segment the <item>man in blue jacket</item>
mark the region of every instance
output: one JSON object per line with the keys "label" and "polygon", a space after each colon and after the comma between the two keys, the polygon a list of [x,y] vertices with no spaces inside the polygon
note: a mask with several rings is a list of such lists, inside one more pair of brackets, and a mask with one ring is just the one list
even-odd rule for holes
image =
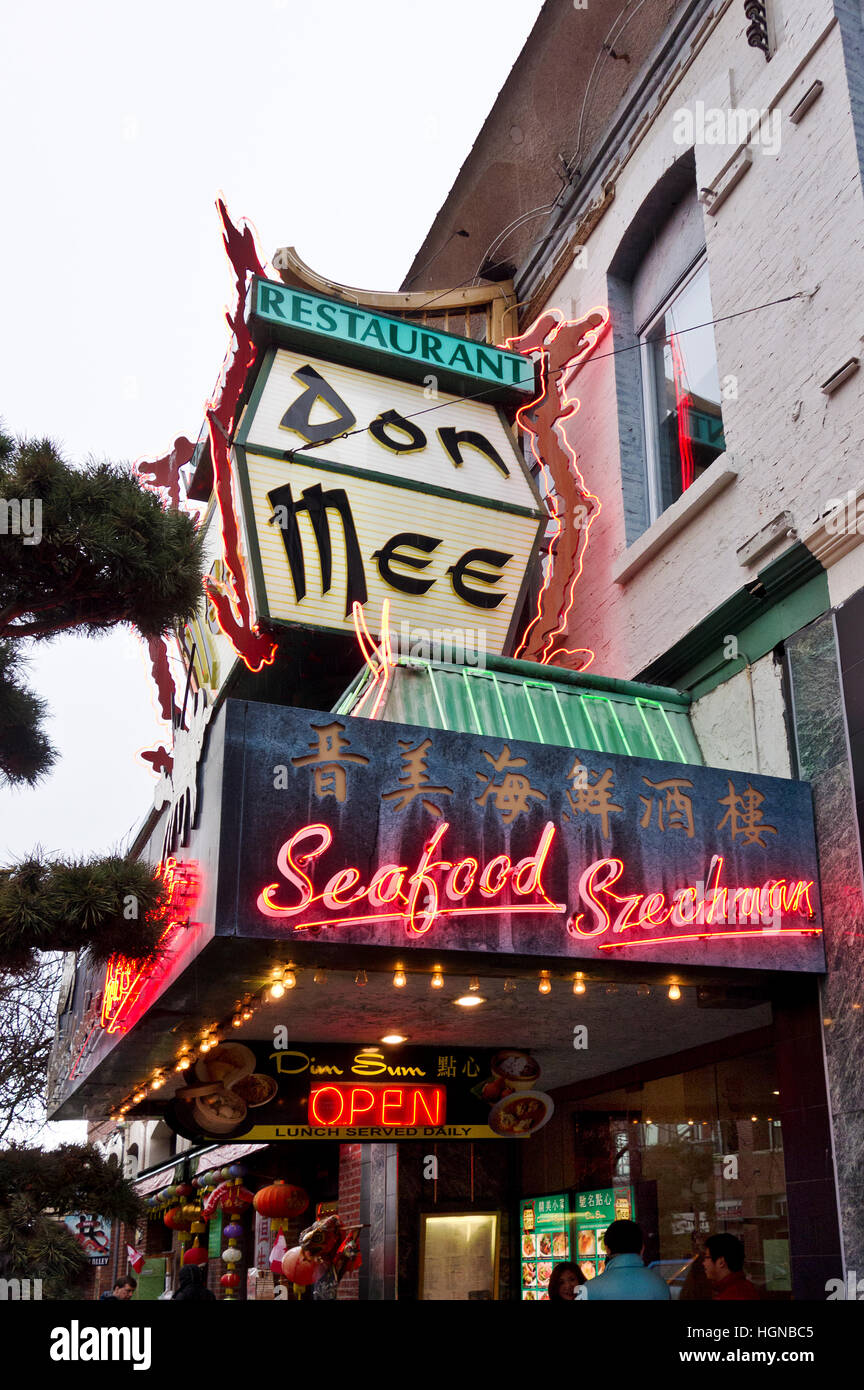
{"label": "man in blue jacket", "polygon": [[631,1301],[669,1301],[672,1295],[664,1279],[653,1270],[646,1268],[643,1261],[644,1239],[640,1226],[631,1220],[616,1220],[608,1227],[603,1237],[607,1256],[604,1272],[584,1286],[584,1295],[588,1301],[622,1300]]}

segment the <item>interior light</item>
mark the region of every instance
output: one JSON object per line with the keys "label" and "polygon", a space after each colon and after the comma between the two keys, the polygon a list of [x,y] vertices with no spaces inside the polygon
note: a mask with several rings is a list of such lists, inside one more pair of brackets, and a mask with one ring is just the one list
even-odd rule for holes
{"label": "interior light", "polygon": [[669,988],[668,993],[668,998],[673,1001],[681,1000],[681,990],[677,983],[673,983]]}
{"label": "interior light", "polygon": [[232,1026],[236,1028],[241,1027],[243,1022],[243,1018],[242,1014],[238,1012],[233,1015],[232,1020]]}
{"label": "interior light", "polygon": [[551,991],[551,981],[549,977],[549,971],[543,969],[540,974],[538,989],[541,994],[549,994]]}
{"label": "interior light", "polygon": [[586,991],[586,986],[582,972],[577,972],[574,978],[573,987],[573,991],[574,995],[583,995]]}
{"label": "interior light", "polygon": [[457,1005],[468,1008],[477,1006],[486,1002],[484,997],[477,993],[468,993],[452,1001]]}
{"label": "interior light", "polygon": [[139,1089],[133,1096],[133,1103],[137,1104],[141,1102],[145,1099],[146,1093],[145,1089]]}
{"label": "interior light", "polygon": [[405,987],[407,978],[401,963],[397,965],[397,966],[393,976],[393,983],[394,987],[399,988]]}
{"label": "interior light", "polygon": [[290,965],[284,972],[282,977],[282,981],[284,988],[289,990],[295,988],[297,981],[293,970]]}
{"label": "interior light", "polygon": [[155,1075],[150,1083],[153,1090],[157,1090],[165,1085],[165,1076],[160,1072]]}
{"label": "interior light", "polygon": [[436,965],[433,972],[430,983],[431,988],[439,989],[443,987],[444,983],[443,975],[440,966]]}
{"label": "interior light", "polygon": [[407,1041],[407,1035],[403,1035],[398,1033],[393,1032],[385,1035],[380,1038],[380,1043],[388,1045],[398,1045]]}
{"label": "interior light", "polygon": [[187,1055],[183,1055],[178,1060],[175,1069],[180,1072],[187,1070],[191,1064],[191,1058]]}
{"label": "interior light", "polygon": [[280,978],[272,983],[269,993],[272,999],[280,999],[285,993],[285,988]]}

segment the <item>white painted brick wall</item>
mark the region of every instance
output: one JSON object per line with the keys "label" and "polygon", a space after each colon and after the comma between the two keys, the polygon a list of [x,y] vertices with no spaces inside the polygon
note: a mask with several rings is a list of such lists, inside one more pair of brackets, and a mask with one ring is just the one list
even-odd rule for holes
{"label": "white painted brick wall", "polygon": [[[751,168],[714,218],[704,215],[714,318],[806,290],[812,297],[734,319],[715,328],[720,376],[737,376],[739,397],[723,403],[728,456],[739,477],[623,587],[613,583],[611,567],[625,549],[613,359],[586,365],[576,387],[582,406],[570,430],[587,483],[604,504],[592,530],[583,576],[577,588],[568,645],[590,646],[596,651],[595,672],[629,678],[681,638],[757,572],[741,567],[734,552],[782,509],[789,509],[801,534],[829,499],[864,479],[864,370],[828,398],[819,386],[846,358],[859,355],[864,335],[864,205],[840,35],[827,0],[783,0],[781,45],[770,64],[745,42],[743,6],[731,6],[617,177],[615,199],[588,241],[587,268],[570,268],[549,304],[573,301],[579,312],[606,300],[606,270],[625,231],[652,186],[683,149],[673,141],[673,112],[728,87],[739,105],[763,109],[794,75],[789,92],[780,98],[782,142],[776,158],[754,149]],[[824,84],[824,93],[796,127],[785,115],[816,78]],[[698,185],[716,177],[717,150],[704,145],[696,149]],[[864,551],[846,559],[845,592],[864,586]]]}

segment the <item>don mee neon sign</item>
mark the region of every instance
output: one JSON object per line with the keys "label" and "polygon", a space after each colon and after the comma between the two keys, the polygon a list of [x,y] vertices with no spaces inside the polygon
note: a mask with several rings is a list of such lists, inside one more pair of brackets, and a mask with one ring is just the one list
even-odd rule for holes
{"label": "don mee neon sign", "polygon": [[578,879],[576,909],[550,895],[543,878],[551,875],[558,829],[551,820],[544,825],[535,851],[514,863],[504,852],[482,862],[477,856],[439,857],[451,826],[445,821],[438,825],[425,844],[415,865],[389,862],[379,866],[365,883],[358,867],[348,865],[325,877],[319,862],[333,844],[333,831],[324,823],[306,824],[281,845],[276,864],[284,882],[267,883],[257,895],[257,909],[267,918],[283,922],[297,932],[388,922],[402,923],[409,938],[427,936],[443,918],[486,915],[539,914],[559,919],[570,937],[591,941],[601,949],[619,949],[660,942],[763,935],[772,929],[786,936],[819,936],[822,928],[813,925],[812,878],[772,878],[754,886],[724,883],[724,858],[714,854],[706,883],[687,883],[667,892],[643,889],[627,893],[613,891],[629,878],[624,859],[604,857],[587,864]]}

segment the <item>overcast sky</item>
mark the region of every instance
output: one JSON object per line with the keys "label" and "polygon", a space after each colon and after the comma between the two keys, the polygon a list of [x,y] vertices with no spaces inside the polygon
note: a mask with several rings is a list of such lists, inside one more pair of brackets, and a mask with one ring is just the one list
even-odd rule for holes
{"label": "overcast sky", "polygon": [[[0,102],[4,211],[0,231],[3,288],[0,345],[0,416],[13,433],[51,437],[74,463],[91,455],[118,461],[160,456],[180,433],[195,439],[228,343],[223,314],[231,284],[214,205],[221,192],[232,216],[253,222],[264,257],[290,243],[318,273],[371,290],[397,288],[539,13],[542,0],[438,0],[434,6],[409,5],[403,0],[332,0],[303,5],[297,0],[152,0],[145,6],[48,2],[6,7],[0,23],[3,75]],[[105,852],[125,841],[150,806],[154,779],[137,752],[165,739],[142,650],[133,636],[119,632],[98,641],[67,637],[37,648],[30,669],[30,681],[51,704],[50,735],[63,754],[55,772],[38,789],[0,793],[0,863],[27,853],[37,843],[59,853]]]}

